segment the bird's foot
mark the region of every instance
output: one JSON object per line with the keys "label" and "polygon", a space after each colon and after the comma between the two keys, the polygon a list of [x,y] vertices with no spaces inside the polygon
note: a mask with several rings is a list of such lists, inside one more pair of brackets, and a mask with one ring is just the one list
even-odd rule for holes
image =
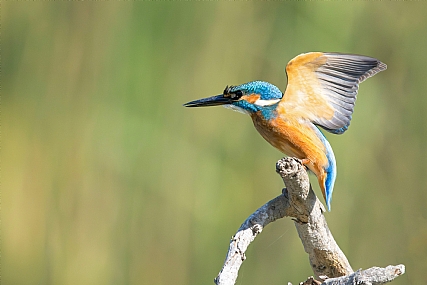
{"label": "bird's foot", "polygon": [[310,159],[304,158],[306,159],[301,159],[301,162],[303,166],[304,166],[306,170],[310,170],[309,169],[308,165],[311,163]]}

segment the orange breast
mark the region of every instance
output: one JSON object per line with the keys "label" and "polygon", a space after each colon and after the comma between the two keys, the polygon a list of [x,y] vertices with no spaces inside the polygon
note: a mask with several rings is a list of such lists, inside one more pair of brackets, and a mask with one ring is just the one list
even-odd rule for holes
{"label": "orange breast", "polygon": [[268,141],[273,146],[288,156],[292,156],[301,159],[307,159],[311,162],[307,166],[317,175],[323,172],[323,168],[329,164],[326,155],[326,149],[319,137],[316,134],[310,125],[311,123],[300,122],[294,119],[282,115],[271,120],[267,121],[258,113],[256,113],[251,115],[255,127],[264,139]]}

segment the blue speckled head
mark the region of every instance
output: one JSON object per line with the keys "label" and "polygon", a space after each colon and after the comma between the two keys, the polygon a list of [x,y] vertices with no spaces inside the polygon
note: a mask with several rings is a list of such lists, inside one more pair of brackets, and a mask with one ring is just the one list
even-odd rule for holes
{"label": "blue speckled head", "polygon": [[228,88],[230,92],[243,91],[243,93],[247,95],[252,94],[256,94],[260,95],[260,99],[263,100],[281,99],[283,95],[279,88],[272,84],[264,81],[253,81],[251,82],[246,83],[236,86],[232,86]]}
{"label": "blue speckled head", "polygon": [[231,107],[231,108],[245,113],[249,113],[261,111],[265,118],[270,118],[274,116],[274,111],[278,103],[283,95],[279,88],[272,84],[264,81],[254,81],[246,83],[236,86],[227,87],[224,91],[224,95],[229,94],[241,94],[242,99],[233,102],[229,105],[224,107]]}

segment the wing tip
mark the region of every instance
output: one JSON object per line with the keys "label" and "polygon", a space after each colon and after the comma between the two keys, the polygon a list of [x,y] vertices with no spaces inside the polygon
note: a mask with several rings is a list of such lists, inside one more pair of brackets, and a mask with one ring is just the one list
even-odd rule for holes
{"label": "wing tip", "polygon": [[373,76],[378,73],[387,69],[387,65],[379,60],[375,58],[367,56],[355,54],[336,53],[334,52],[332,53],[325,53],[323,54],[330,57],[341,58],[341,59],[346,58],[352,60],[359,61],[362,63],[369,64],[367,65],[373,66],[372,67],[359,77],[358,83],[362,82],[368,78]]}
{"label": "wing tip", "polygon": [[384,63],[376,59],[375,59],[377,63],[376,66],[370,69],[364,74],[360,77],[359,78],[358,82],[360,83],[373,76],[380,72],[385,70],[387,69],[387,65]]}

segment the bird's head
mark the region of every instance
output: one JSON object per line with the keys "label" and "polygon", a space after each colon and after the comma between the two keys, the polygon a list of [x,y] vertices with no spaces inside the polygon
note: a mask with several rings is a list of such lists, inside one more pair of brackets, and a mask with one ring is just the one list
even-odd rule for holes
{"label": "bird's head", "polygon": [[236,86],[227,86],[224,90],[222,94],[189,102],[183,105],[186,107],[201,107],[222,105],[225,107],[233,109],[241,112],[250,114],[255,112],[275,109],[283,94],[275,85],[262,81],[253,81]]}

